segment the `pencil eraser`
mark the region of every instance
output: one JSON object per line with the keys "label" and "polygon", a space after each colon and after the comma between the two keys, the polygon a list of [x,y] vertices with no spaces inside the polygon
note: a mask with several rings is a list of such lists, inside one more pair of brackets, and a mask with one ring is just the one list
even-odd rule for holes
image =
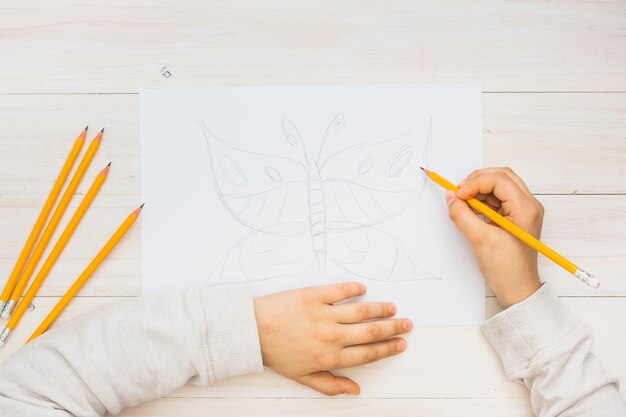
{"label": "pencil eraser", "polygon": [[600,281],[593,275],[586,271],[582,269],[578,269],[575,273],[575,276],[581,280],[583,282],[591,287],[595,289],[598,289],[600,285]]}

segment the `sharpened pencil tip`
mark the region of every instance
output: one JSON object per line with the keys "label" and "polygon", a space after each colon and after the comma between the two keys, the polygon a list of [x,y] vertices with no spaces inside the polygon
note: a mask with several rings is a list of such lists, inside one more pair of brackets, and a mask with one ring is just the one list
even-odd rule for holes
{"label": "sharpened pencil tip", "polygon": [[424,168],[420,166],[419,168],[423,171],[424,171]]}
{"label": "sharpened pencil tip", "polygon": [[106,174],[107,176],[111,165],[111,163],[110,163],[105,166],[105,167],[101,172],[101,174],[106,176]]}
{"label": "sharpened pencil tip", "polygon": [[88,129],[88,124],[84,129],[84,131],[87,131]]}
{"label": "sharpened pencil tip", "polygon": [[105,129],[104,127],[103,127],[100,132],[103,133]]}
{"label": "sharpened pencil tip", "polygon": [[138,218],[145,204],[145,203],[143,204],[132,212],[132,213],[130,214],[136,218]]}

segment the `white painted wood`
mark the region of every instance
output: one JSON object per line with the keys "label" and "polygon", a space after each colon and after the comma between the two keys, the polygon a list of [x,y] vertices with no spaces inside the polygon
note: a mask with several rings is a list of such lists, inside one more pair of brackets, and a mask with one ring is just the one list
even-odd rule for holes
{"label": "white painted wood", "polygon": [[626,96],[619,94],[483,94],[484,130],[484,166],[512,166],[535,193],[597,194],[626,192],[626,180],[623,173],[626,162]]}
{"label": "white painted wood", "polygon": [[379,417],[383,416],[408,417],[532,417],[533,413],[526,399],[497,399],[493,400],[477,399],[369,399],[344,397],[342,398],[310,399],[241,399],[197,398],[191,399],[169,398],[157,400],[122,412],[119,416],[132,417],[159,417],[163,416],[194,417],[266,417],[289,416],[312,417],[326,416],[331,417]]}
{"label": "white painted wood", "polygon": [[[599,291],[590,290],[545,259],[540,258],[541,275],[553,285],[571,310],[587,321],[595,333],[595,350],[609,370],[626,381],[626,341],[619,332],[626,327],[626,58],[626,5],[621,1],[528,2],[371,0],[327,1],[180,0],[76,1],[24,0],[0,5],[0,285],[8,274],[76,134],[88,123],[92,134],[106,125],[104,143],[76,196],[83,196],[95,174],[109,161],[114,161],[108,180],[35,301],[36,309],[28,313],[6,347],[0,350],[0,362],[17,350],[121,221],[140,202],[138,89],[231,85],[482,82],[484,91],[504,93],[483,94],[485,165],[509,165],[518,171],[536,194],[548,194],[539,197],[546,207],[543,240],[604,281]],[[360,398],[327,398],[270,372],[231,379],[209,388],[187,386],[169,396],[123,412],[128,416],[274,416],[278,415],[379,416],[466,416],[531,417],[526,388],[506,380],[497,358],[476,327],[432,327],[413,330],[405,356],[343,372],[360,382],[364,391]],[[141,293],[140,221],[66,310],[59,322]],[[486,299],[489,316],[500,310],[490,291]],[[164,78],[163,65],[173,74]],[[69,212],[80,203],[76,197]]]}
{"label": "white painted wood", "polygon": [[[139,194],[139,101],[137,95],[50,95],[0,96],[0,171],[2,180],[0,184],[0,204],[11,204],[6,202],[7,197],[24,196],[40,196],[42,205],[77,136],[86,125],[90,125],[88,141],[92,139],[102,127],[106,128],[101,145],[77,193],[86,194],[92,178],[109,162],[113,163],[101,194]],[[83,150],[89,145],[87,141]]]}
{"label": "white painted wood", "polygon": [[[497,357],[480,332],[477,326],[461,327],[417,327],[407,338],[409,348],[403,355],[365,366],[339,372],[356,380],[362,387],[362,398],[486,399],[527,398],[528,394],[524,386],[507,380]],[[626,317],[624,313],[624,299],[620,297],[607,297],[599,298],[577,297],[563,299],[564,303],[579,317],[583,317],[593,330],[595,338],[595,351],[606,367],[623,380],[626,378],[626,359],[623,354],[626,349],[626,338],[615,337],[616,329],[626,328]],[[277,375],[269,370],[262,374],[242,376],[223,381],[211,387],[200,387],[188,385],[167,397],[210,398],[323,398],[321,394]],[[57,301],[58,297],[39,297],[35,300],[36,310],[27,313],[19,327],[12,335],[7,345],[0,350],[0,361],[5,360],[22,345]],[[71,303],[59,322],[63,322],[93,309],[124,300],[116,297],[80,297]],[[500,310],[494,298],[488,297],[487,302],[488,315],[491,316]]]}
{"label": "white painted wood", "polygon": [[[626,193],[626,182],[622,171],[626,163],[626,103],[626,94],[484,94],[484,153],[486,166],[509,165],[518,170],[533,192],[566,194],[575,193]],[[38,196],[44,200],[74,138],[87,123],[91,125],[91,136],[102,127],[106,126],[106,134],[90,173],[94,176],[109,160],[114,162],[102,194],[139,194],[139,112],[137,95],[50,95],[0,96],[0,170],[3,179],[0,183],[0,205],[11,204],[3,200],[20,196]],[[87,181],[78,190],[84,193],[89,185]]]}
{"label": "white painted wood", "polygon": [[[626,296],[626,195],[596,196],[581,196],[545,195],[539,197],[546,208],[543,239],[549,245],[582,267],[596,274],[603,281],[600,289],[594,290],[581,283],[554,263],[540,256],[540,271],[543,278],[552,283],[559,295],[590,296]],[[61,296],[82,271],[108,238],[123,220],[139,203],[139,197],[132,195],[103,195],[98,196],[38,294],[49,296]],[[81,295],[104,295],[125,296],[141,294],[141,257],[140,238],[141,222],[139,221],[121,242],[81,291]],[[0,197],[0,278],[8,275],[38,213],[44,197]],[[63,227],[81,199],[77,198],[72,203],[65,218],[54,236],[59,236]],[[103,189],[109,186],[109,178]]]}
{"label": "white painted wood", "polygon": [[[472,80],[484,83],[485,91],[626,91],[626,17],[624,2],[617,0],[597,2],[573,1],[542,2],[435,0],[425,1],[399,0],[299,1],[277,0],[150,1],[135,0],[120,2],[82,0],[77,1],[24,0],[19,2],[5,2],[0,7],[0,52],[3,64],[0,68],[0,93],[136,92],[143,87],[172,87],[206,85],[263,84],[455,82]],[[166,79],[162,74],[162,66],[167,66],[172,75]]]}

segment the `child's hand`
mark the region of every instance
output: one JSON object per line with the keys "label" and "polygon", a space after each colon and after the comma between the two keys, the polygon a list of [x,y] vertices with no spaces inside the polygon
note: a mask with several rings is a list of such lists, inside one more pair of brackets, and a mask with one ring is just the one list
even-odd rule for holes
{"label": "child's hand", "polygon": [[540,202],[534,198],[522,180],[510,168],[488,168],[475,171],[464,181],[460,184],[461,188],[457,194],[447,191],[446,198],[449,208],[449,216],[471,245],[481,271],[485,279],[496,295],[501,305],[506,308],[525,299],[536,291],[541,286],[537,266],[537,252],[497,225],[486,222],[477,216],[464,200],[477,198],[537,238],[540,238],[544,209]]}
{"label": "child's hand", "polygon": [[366,293],[366,287],[360,283],[352,282],[325,286],[303,288],[269,295],[255,299],[254,304],[264,364],[280,374],[328,395],[347,393],[355,395],[360,392],[359,386],[349,378],[333,376],[330,370],[357,366],[382,359],[405,351],[406,340],[394,336],[411,331],[412,323],[409,319],[379,320],[396,315],[396,306],[391,303],[350,303],[339,305],[332,304]]}

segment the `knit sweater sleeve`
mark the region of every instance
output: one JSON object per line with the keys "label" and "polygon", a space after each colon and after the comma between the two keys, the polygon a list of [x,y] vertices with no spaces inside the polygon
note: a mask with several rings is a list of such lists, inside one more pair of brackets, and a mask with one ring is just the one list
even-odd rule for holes
{"label": "knit sweater sleeve", "polygon": [[0,416],[55,416],[101,416],[107,413],[115,414],[124,409],[165,395],[189,382],[207,385],[231,376],[263,371],[262,360],[252,298],[247,288],[240,286],[220,286],[206,289],[189,289],[173,293],[145,296],[91,313],[54,328],[9,357],[0,367]]}
{"label": "knit sweater sleeve", "polygon": [[590,329],[573,315],[561,302],[548,284],[544,285],[527,299],[510,307],[492,318],[482,326],[482,331],[501,359],[508,377],[515,380],[521,380],[530,390],[531,405],[535,415],[543,417],[580,417],[585,416],[626,417],[626,407],[620,394],[618,380],[604,370],[599,360],[591,352],[593,339]]}

